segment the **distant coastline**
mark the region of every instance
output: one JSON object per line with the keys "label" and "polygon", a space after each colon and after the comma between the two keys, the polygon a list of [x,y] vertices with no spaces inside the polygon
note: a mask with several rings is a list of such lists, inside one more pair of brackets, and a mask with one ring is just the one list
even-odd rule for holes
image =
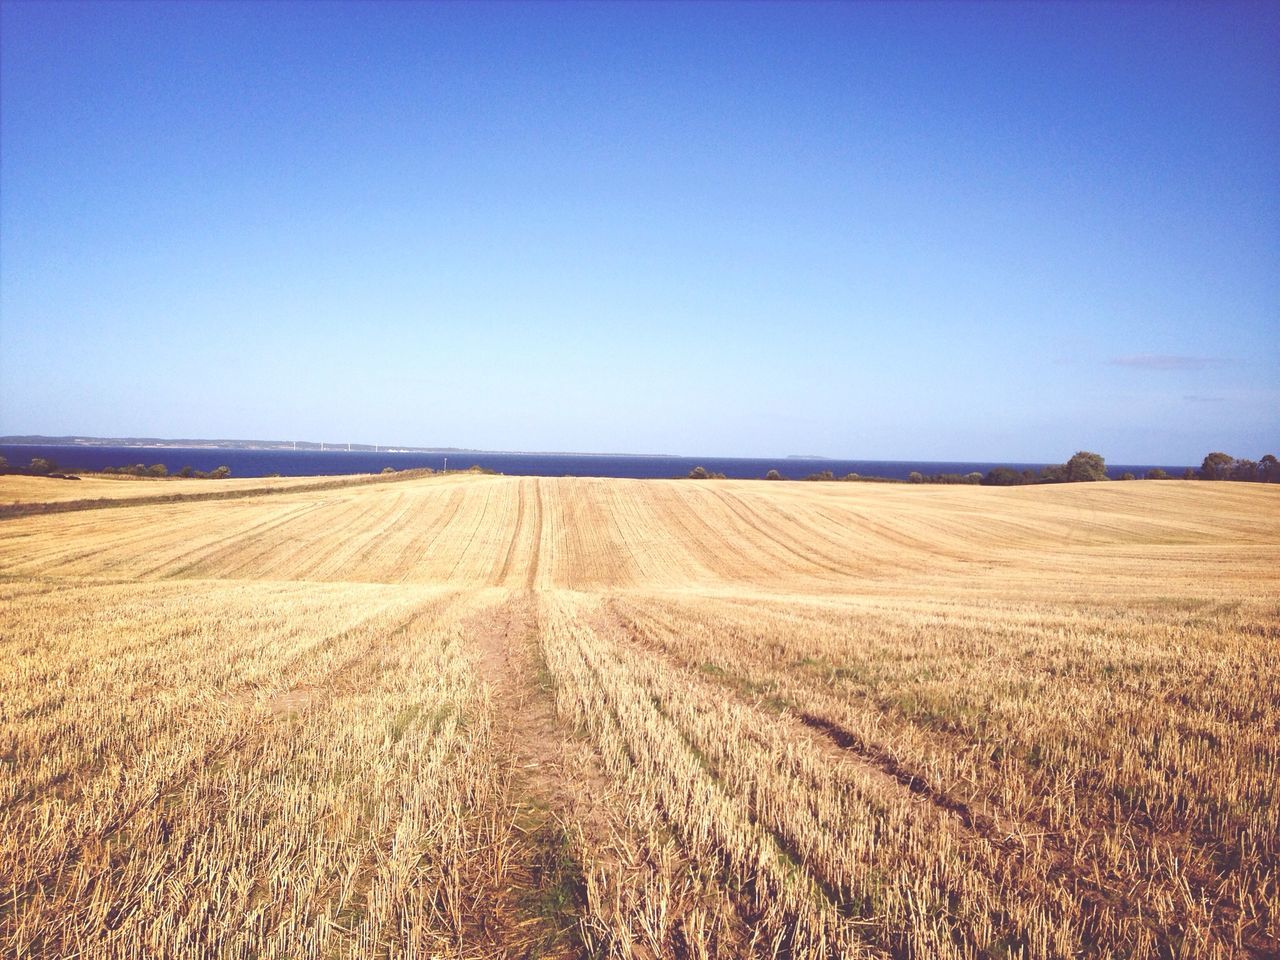
{"label": "distant coastline", "polygon": [[0,445],[11,446],[201,450],[261,450],[280,451],[441,454],[489,454],[533,456],[676,458],[680,454],[562,451],[489,450],[478,448],[408,446],[397,444],[386,445],[341,441],[202,439],[174,439],[139,437],[106,438],[85,436],[14,435],[0,437]]}
{"label": "distant coastline", "polygon": [[[231,477],[302,476],[335,476],[409,469],[464,470],[473,466],[506,475],[607,477],[641,479],[684,478],[697,467],[735,479],[763,479],[773,470],[786,479],[801,480],[811,476],[831,474],[832,480],[850,476],[906,481],[915,473],[924,475],[985,473],[996,468],[1038,471],[1048,464],[972,461],[851,460],[789,456],[767,457],[694,457],[667,455],[499,452],[456,448],[415,448],[351,444],[308,444],[280,441],[250,442],[218,440],[159,440],[143,438],[133,442],[82,437],[42,438],[28,436],[0,438],[0,455],[17,468],[38,457],[50,461],[59,472],[99,472],[109,468],[163,465],[169,475],[185,469],[209,472],[226,467]],[[1128,472],[1140,477],[1155,466],[1179,476],[1186,467],[1166,464],[1107,464],[1107,474],[1117,480]]]}

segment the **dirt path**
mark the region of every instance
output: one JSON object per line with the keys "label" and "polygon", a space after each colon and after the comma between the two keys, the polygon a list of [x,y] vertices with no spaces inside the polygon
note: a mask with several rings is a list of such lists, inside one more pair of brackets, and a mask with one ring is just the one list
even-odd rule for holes
{"label": "dirt path", "polygon": [[504,738],[508,741],[520,780],[531,802],[559,811],[569,810],[577,814],[597,810],[602,817],[607,808],[602,796],[609,791],[609,780],[601,770],[592,768],[581,748],[585,745],[571,736],[558,719],[549,680],[544,676],[538,646],[536,598],[524,593],[490,609],[468,623],[476,642],[477,666],[492,688],[496,715]]}
{"label": "dirt path", "polygon": [[[596,747],[567,728],[557,715],[554,690],[541,658],[538,592],[519,592],[480,613],[466,623],[478,672],[490,684],[499,745],[511,759],[510,801],[522,862],[507,897],[514,918],[503,926],[506,956],[557,958],[603,956],[655,960],[659,957],[755,956],[750,925],[721,889],[711,894],[689,879],[694,870],[655,819],[647,829],[623,815],[633,802],[625,785],[608,775]],[[644,895],[636,897],[636,890],[663,897],[674,919],[665,933],[646,925]],[[687,947],[690,936],[714,945],[712,953]],[[696,914],[693,927],[683,927],[690,911]]]}
{"label": "dirt path", "polygon": [[473,644],[476,668],[491,688],[498,743],[511,759],[511,800],[515,828],[520,837],[520,866],[515,870],[516,881],[507,892],[507,908],[513,912],[501,941],[514,957],[565,958],[585,956],[578,924],[584,892],[583,864],[576,861],[573,832],[580,831],[593,849],[610,850],[620,829],[609,806],[616,789],[602,770],[591,746],[573,737],[557,719],[553,692],[542,668],[538,645],[537,600],[532,593],[518,593],[468,619],[464,627]]}

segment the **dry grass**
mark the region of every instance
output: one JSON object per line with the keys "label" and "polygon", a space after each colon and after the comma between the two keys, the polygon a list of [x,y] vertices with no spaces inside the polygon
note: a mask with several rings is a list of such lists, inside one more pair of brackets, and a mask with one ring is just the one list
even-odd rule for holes
{"label": "dry grass", "polygon": [[[224,501],[124,505],[0,521],[0,954],[18,957],[746,956],[833,957],[1270,957],[1280,949],[1280,490],[1253,485],[1164,482],[1010,488],[684,482],[451,476],[327,489],[293,481]],[[97,480],[121,490],[174,484]],[[50,496],[2,488],[0,500]]]}

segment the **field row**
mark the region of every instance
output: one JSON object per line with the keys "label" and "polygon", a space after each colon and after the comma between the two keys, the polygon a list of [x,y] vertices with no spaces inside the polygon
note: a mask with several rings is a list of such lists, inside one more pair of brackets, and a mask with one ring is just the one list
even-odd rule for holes
{"label": "field row", "polygon": [[873,585],[877,592],[967,590],[1095,595],[1148,591],[1154,558],[1170,591],[1238,590],[1254,584],[1259,566],[1275,562],[1280,533],[1268,489],[1242,485],[1207,489],[1200,484],[1140,483],[1101,489],[947,489],[859,485],[463,477],[449,477],[316,492],[286,492],[240,500],[107,509],[6,521],[0,544],[0,575],[140,579],[178,578],[520,586],[583,589],[741,588],[817,594],[848,591],[855,582]]}

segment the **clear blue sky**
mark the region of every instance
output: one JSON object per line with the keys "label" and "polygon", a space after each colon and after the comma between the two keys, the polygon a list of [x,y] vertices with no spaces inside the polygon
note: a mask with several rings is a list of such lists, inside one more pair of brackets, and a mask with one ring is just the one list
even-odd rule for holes
{"label": "clear blue sky", "polygon": [[0,433],[307,439],[488,448],[915,459],[1060,460],[1085,447],[1118,462],[1196,463],[1211,449],[1255,458],[1280,443],[1280,5],[1186,4],[394,4],[36,3],[4,1],[0,72]]}

